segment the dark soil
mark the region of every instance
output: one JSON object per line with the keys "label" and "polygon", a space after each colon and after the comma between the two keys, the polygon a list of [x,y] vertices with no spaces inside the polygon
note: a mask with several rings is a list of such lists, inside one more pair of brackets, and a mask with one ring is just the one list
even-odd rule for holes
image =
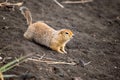
{"label": "dark soil", "polygon": [[[14,12],[12,9],[0,8],[0,48],[1,54],[0,56],[4,59],[5,59],[2,63],[2,59],[0,65],[2,65],[11,61],[17,57],[18,59],[18,57],[32,53],[36,53],[33,57],[37,56],[37,57],[41,56],[45,53],[45,57],[55,59],[58,61],[64,61],[69,62],[73,61],[78,62],[81,60],[85,62],[87,62],[91,61],[91,63],[83,67],[80,63],[77,65],[71,66],[73,65],[69,65],[53,64],[55,65],[32,61],[28,61],[23,63],[5,73],[8,74],[14,74],[21,75],[27,72],[34,75],[38,80],[120,80],[120,0],[94,0],[93,2],[82,4],[67,4],[61,3],[63,4],[65,8],[62,8],[56,4],[53,0],[28,0],[24,1],[24,6],[28,7],[31,11],[33,19],[33,22],[40,20],[45,22],[56,30],[64,28],[70,29],[74,32],[75,36],[66,46],[66,50],[69,54],[61,54],[51,50],[45,47],[30,41],[26,40],[23,36],[23,35],[27,28],[26,20],[25,19],[17,7],[16,6]],[[11,2],[20,2],[17,0],[11,0]],[[57,1],[61,2],[64,0],[59,0]],[[75,79],[75,78],[79,78],[80,79]],[[1,0],[0,2],[4,1]]]}

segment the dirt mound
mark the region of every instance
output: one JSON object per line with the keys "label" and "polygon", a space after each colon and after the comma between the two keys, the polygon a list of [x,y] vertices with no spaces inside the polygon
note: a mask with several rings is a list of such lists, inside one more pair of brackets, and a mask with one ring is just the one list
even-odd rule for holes
{"label": "dirt mound", "polygon": [[[32,53],[35,53],[37,57],[41,56],[45,53],[45,57],[54,59],[58,61],[64,61],[69,62],[73,61],[78,62],[81,60],[85,62],[89,62],[90,61],[91,63],[83,67],[82,64],[76,65],[75,66],[69,65],[49,65],[45,63],[42,63],[33,61],[29,61],[21,64],[8,72],[7,73],[20,75],[24,73],[28,72],[35,75],[38,80],[74,80],[75,77],[80,78],[84,80],[120,80],[120,46],[120,9],[119,4],[120,6],[120,0],[94,0],[93,2],[82,4],[66,4],[62,3],[65,8],[62,8],[56,4],[53,0],[27,0],[29,1],[24,1],[24,6],[28,7],[31,11],[33,19],[33,22],[38,21],[38,20],[43,21],[52,27],[57,30],[64,28],[70,29],[74,31],[75,37],[67,44],[66,49],[68,53],[67,55],[60,54],[45,47],[30,41],[26,40],[23,36],[24,32],[26,31],[27,27],[26,21],[22,14],[20,13],[19,8],[15,8],[15,11],[6,9],[4,8],[0,8],[0,50],[1,56],[6,59],[5,60],[2,64],[0,62],[0,66],[10,61],[16,57],[21,57],[19,56],[28,54]],[[57,0],[61,2],[65,0]],[[16,1],[14,2],[18,2],[18,0]],[[12,3],[13,0],[11,0]]]}

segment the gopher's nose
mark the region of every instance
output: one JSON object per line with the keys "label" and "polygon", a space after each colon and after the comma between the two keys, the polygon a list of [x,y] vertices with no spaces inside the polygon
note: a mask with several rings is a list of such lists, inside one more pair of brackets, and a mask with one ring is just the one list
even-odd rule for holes
{"label": "gopher's nose", "polygon": [[72,35],[71,39],[74,38],[74,35]]}
{"label": "gopher's nose", "polygon": [[74,37],[74,34],[71,36]]}

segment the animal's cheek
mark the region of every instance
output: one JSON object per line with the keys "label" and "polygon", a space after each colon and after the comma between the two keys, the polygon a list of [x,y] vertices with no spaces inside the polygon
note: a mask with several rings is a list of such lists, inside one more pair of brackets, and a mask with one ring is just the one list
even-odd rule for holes
{"label": "animal's cheek", "polygon": [[70,35],[67,37],[71,38],[73,36]]}
{"label": "animal's cheek", "polygon": [[68,40],[71,36],[70,35],[66,35],[66,37]]}

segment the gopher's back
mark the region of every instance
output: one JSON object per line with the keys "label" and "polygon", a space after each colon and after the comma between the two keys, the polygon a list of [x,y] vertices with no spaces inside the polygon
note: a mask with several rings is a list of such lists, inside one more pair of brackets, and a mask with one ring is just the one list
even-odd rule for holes
{"label": "gopher's back", "polygon": [[49,47],[50,45],[51,40],[53,36],[56,31],[57,30],[55,30],[47,25],[47,24],[44,23],[39,21],[39,22],[34,23],[31,25],[30,26],[28,29],[32,31],[32,30],[30,29],[34,29],[33,30],[32,34],[33,32],[33,40],[36,41],[36,42],[46,46]]}

